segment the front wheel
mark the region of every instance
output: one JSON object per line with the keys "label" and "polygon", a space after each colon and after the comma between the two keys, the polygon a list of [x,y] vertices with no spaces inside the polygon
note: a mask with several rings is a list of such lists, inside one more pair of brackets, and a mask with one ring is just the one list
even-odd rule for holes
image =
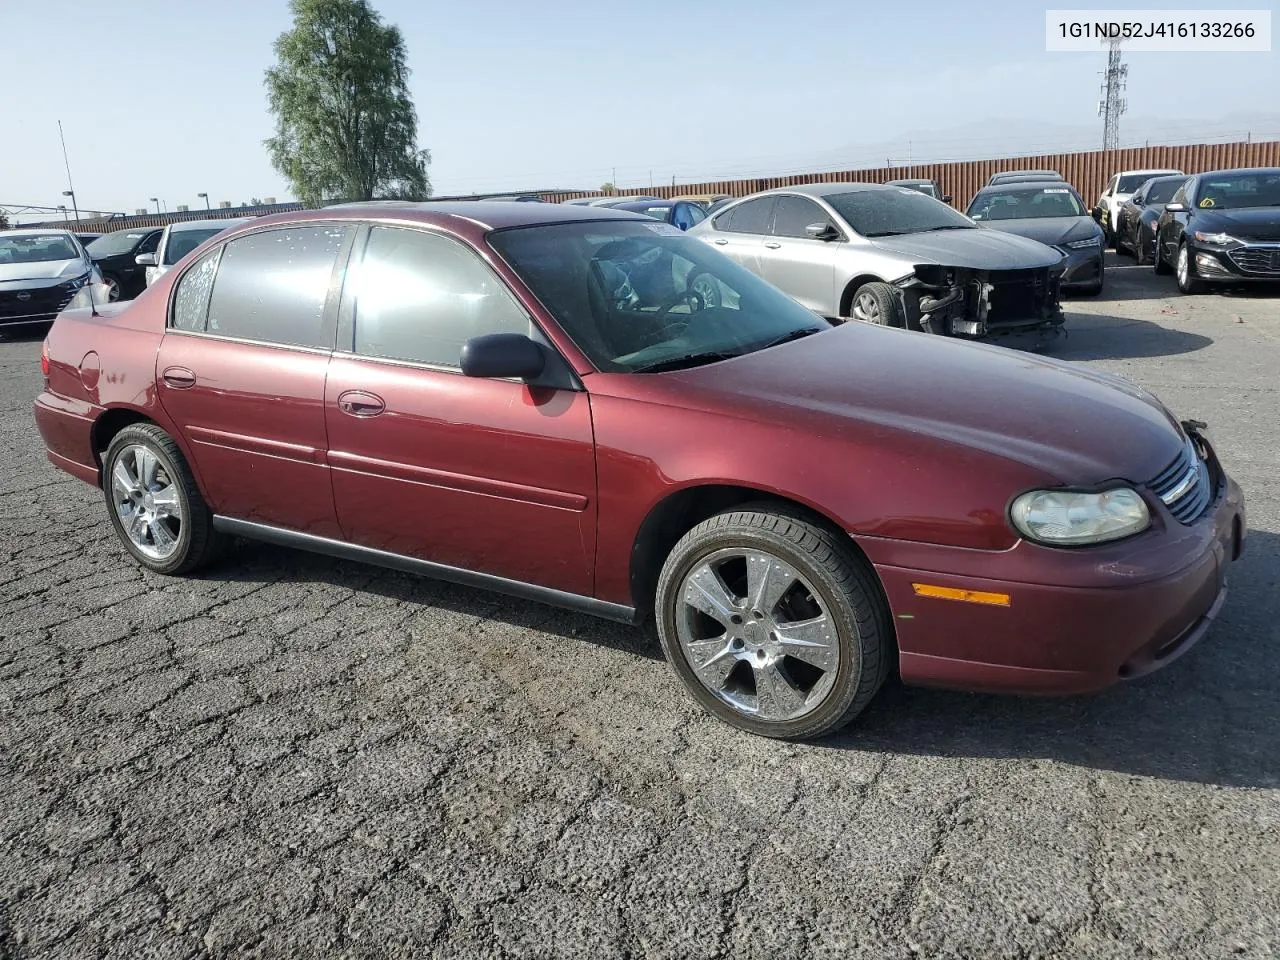
{"label": "front wheel", "polygon": [[1178,248],[1175,270],[1178,288],[1183,294],[1192,295],[1202,292],[1203,284],[1194,274],[1187,245],[1185,241]]}
{"label": "front wheel", "polygon": [[161,574],[180,574],[194,570],[215,556],[224,540],[212,527],[212,514],[201,494],[179,447],[167,433],[154,424],[140,423],[126,427],[114,437],[103,459],[103,487],[111,523],[124,546],[141,565]]}
{"label": "front wheel", "polygon": [[851,306],[851,314],[853,319],[885,326],[901,327],[905,326],[901,302],[895,289],[887,283],[875,281],[862,284],[854,294]]}
{"label": "front wheel", "polygon": [[113,274],[103,274],[103,282],[107,289],[107,298],[108,302],[115,302],[123,298],[123,289],[122,284],[119,278]]}
{"label": "front wheel", "polygon": [[867,564],[833,533],[775,504],[757,504],[716,515],[693,528],[675,546],[662,568],[656,595],[656,623],[665,655],[698,704],[733,726],[758,735],[787,739],[818,737],[843,727],[867,706],[883,682],[891,665],[892,625],[880,588]]}

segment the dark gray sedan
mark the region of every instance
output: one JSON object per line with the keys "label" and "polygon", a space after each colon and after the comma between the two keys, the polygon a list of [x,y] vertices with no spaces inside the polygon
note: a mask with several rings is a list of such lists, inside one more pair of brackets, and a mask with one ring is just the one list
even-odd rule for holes
{"label": "dark gray sedan", "polygon": [[1067,182],[1036,182],[1006,183],[985,187],[974,196],[967,211],[969,217],[987,227],[1033,239],[1057,249],[1067,257],[1062,283],[1063,292],[1073,290],[1090,296],[1102,292],[1104,281],[1104,234],[1102,228],[1091,216],[1079,194]]}

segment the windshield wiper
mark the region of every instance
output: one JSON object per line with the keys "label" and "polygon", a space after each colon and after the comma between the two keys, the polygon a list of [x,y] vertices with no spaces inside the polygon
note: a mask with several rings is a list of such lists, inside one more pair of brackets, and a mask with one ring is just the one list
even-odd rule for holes
{"label": "windshield wiper", "polygon": [[785,343],[800,339],[823,331],[830,328],[822,327],[813,327],[809,328],[803,328],[795,330],[759,345],[755,347],[753,352],[770,348]]}
{"label": "windshield wiper", "polygon": [[904,235],[912,231],[902,231],[888,230],[886,231],[879,231],[861,234],[866,238],[875,238],[879,237]]}
{"label": "windshield wiper", "polygon": [[654,373],[687,368],[702,365],[736,357],[742,354],[719,351],[704,351],[675,356],[656,361],[633,368],[630,372],[635,373]]}
{"label": "windshield wiper", "polygon": [[951,225],[944,225],[933,227],[920,232],[932,232],[944,230],[967,229],[976,229],[975,225],[965,224],[955,224]]}

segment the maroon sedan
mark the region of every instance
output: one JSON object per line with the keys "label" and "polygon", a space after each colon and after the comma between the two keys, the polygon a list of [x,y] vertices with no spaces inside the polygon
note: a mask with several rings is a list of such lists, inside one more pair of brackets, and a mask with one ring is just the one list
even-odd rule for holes
{"label": "maroon sedan", "polygon": [[348,207],[266,217],[207,242],[132,303],[73,310],[57,319],[44,346],[46,386],[34,409],[52,463],[103,490],[110,520],[134,559],[158,573],[181,574],[209,561],[232,535],[265,540],[483,587],[624,621],[653,621],[670,662],[699,704],[730,723],[769,737],[808,737],[838,728],[864,708],[893,668],[909,683],[1022,693],[1091,691],[1164,665],[1201,639],[1223,602],[1226,568],[1243,547],[1242,492],[1224,473],[1200,424],[1177,421],[1154,396],[1120,379],[1021,353],[858,323],[832,326],[702,242],[640,215],[567,205],[467,203]]}

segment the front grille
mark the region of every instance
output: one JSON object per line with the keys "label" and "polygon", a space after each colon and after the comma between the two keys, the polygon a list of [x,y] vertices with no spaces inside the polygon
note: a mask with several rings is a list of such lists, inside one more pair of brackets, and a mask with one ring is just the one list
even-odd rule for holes
{"label": "front grille", "polygon": [[74,292],[61,285],[20,291],[0,291],[0,320],[12,320],[47,318],[55,316],[63,310],[74,296]]}
{"label": "front grille", "polygon": [[1280,278],[1280,245],[1273,247],[1242,247],[1230,252],[1229,257],[1242,272],[1261,276],[1276,277]]}
{"label": "front grille", "polygon": [[992,271],[987,278],[992,287],[989,297],[989,308],[986,320],[988,327],[998,327],[1006,325],[1019,325],[1031,322],[1043,322],[1056,306],[1058,299],[1058,279],[1050,268],[1024,270]]}
{"label": "front grille", "polygon": [[1188,439],[1178,457],[1147,484],[1182,524],[1191,524],[1201,517],[1210,504],[1213,493],[1210,472],[1207,464],[1199,455],[1192,441]]}

